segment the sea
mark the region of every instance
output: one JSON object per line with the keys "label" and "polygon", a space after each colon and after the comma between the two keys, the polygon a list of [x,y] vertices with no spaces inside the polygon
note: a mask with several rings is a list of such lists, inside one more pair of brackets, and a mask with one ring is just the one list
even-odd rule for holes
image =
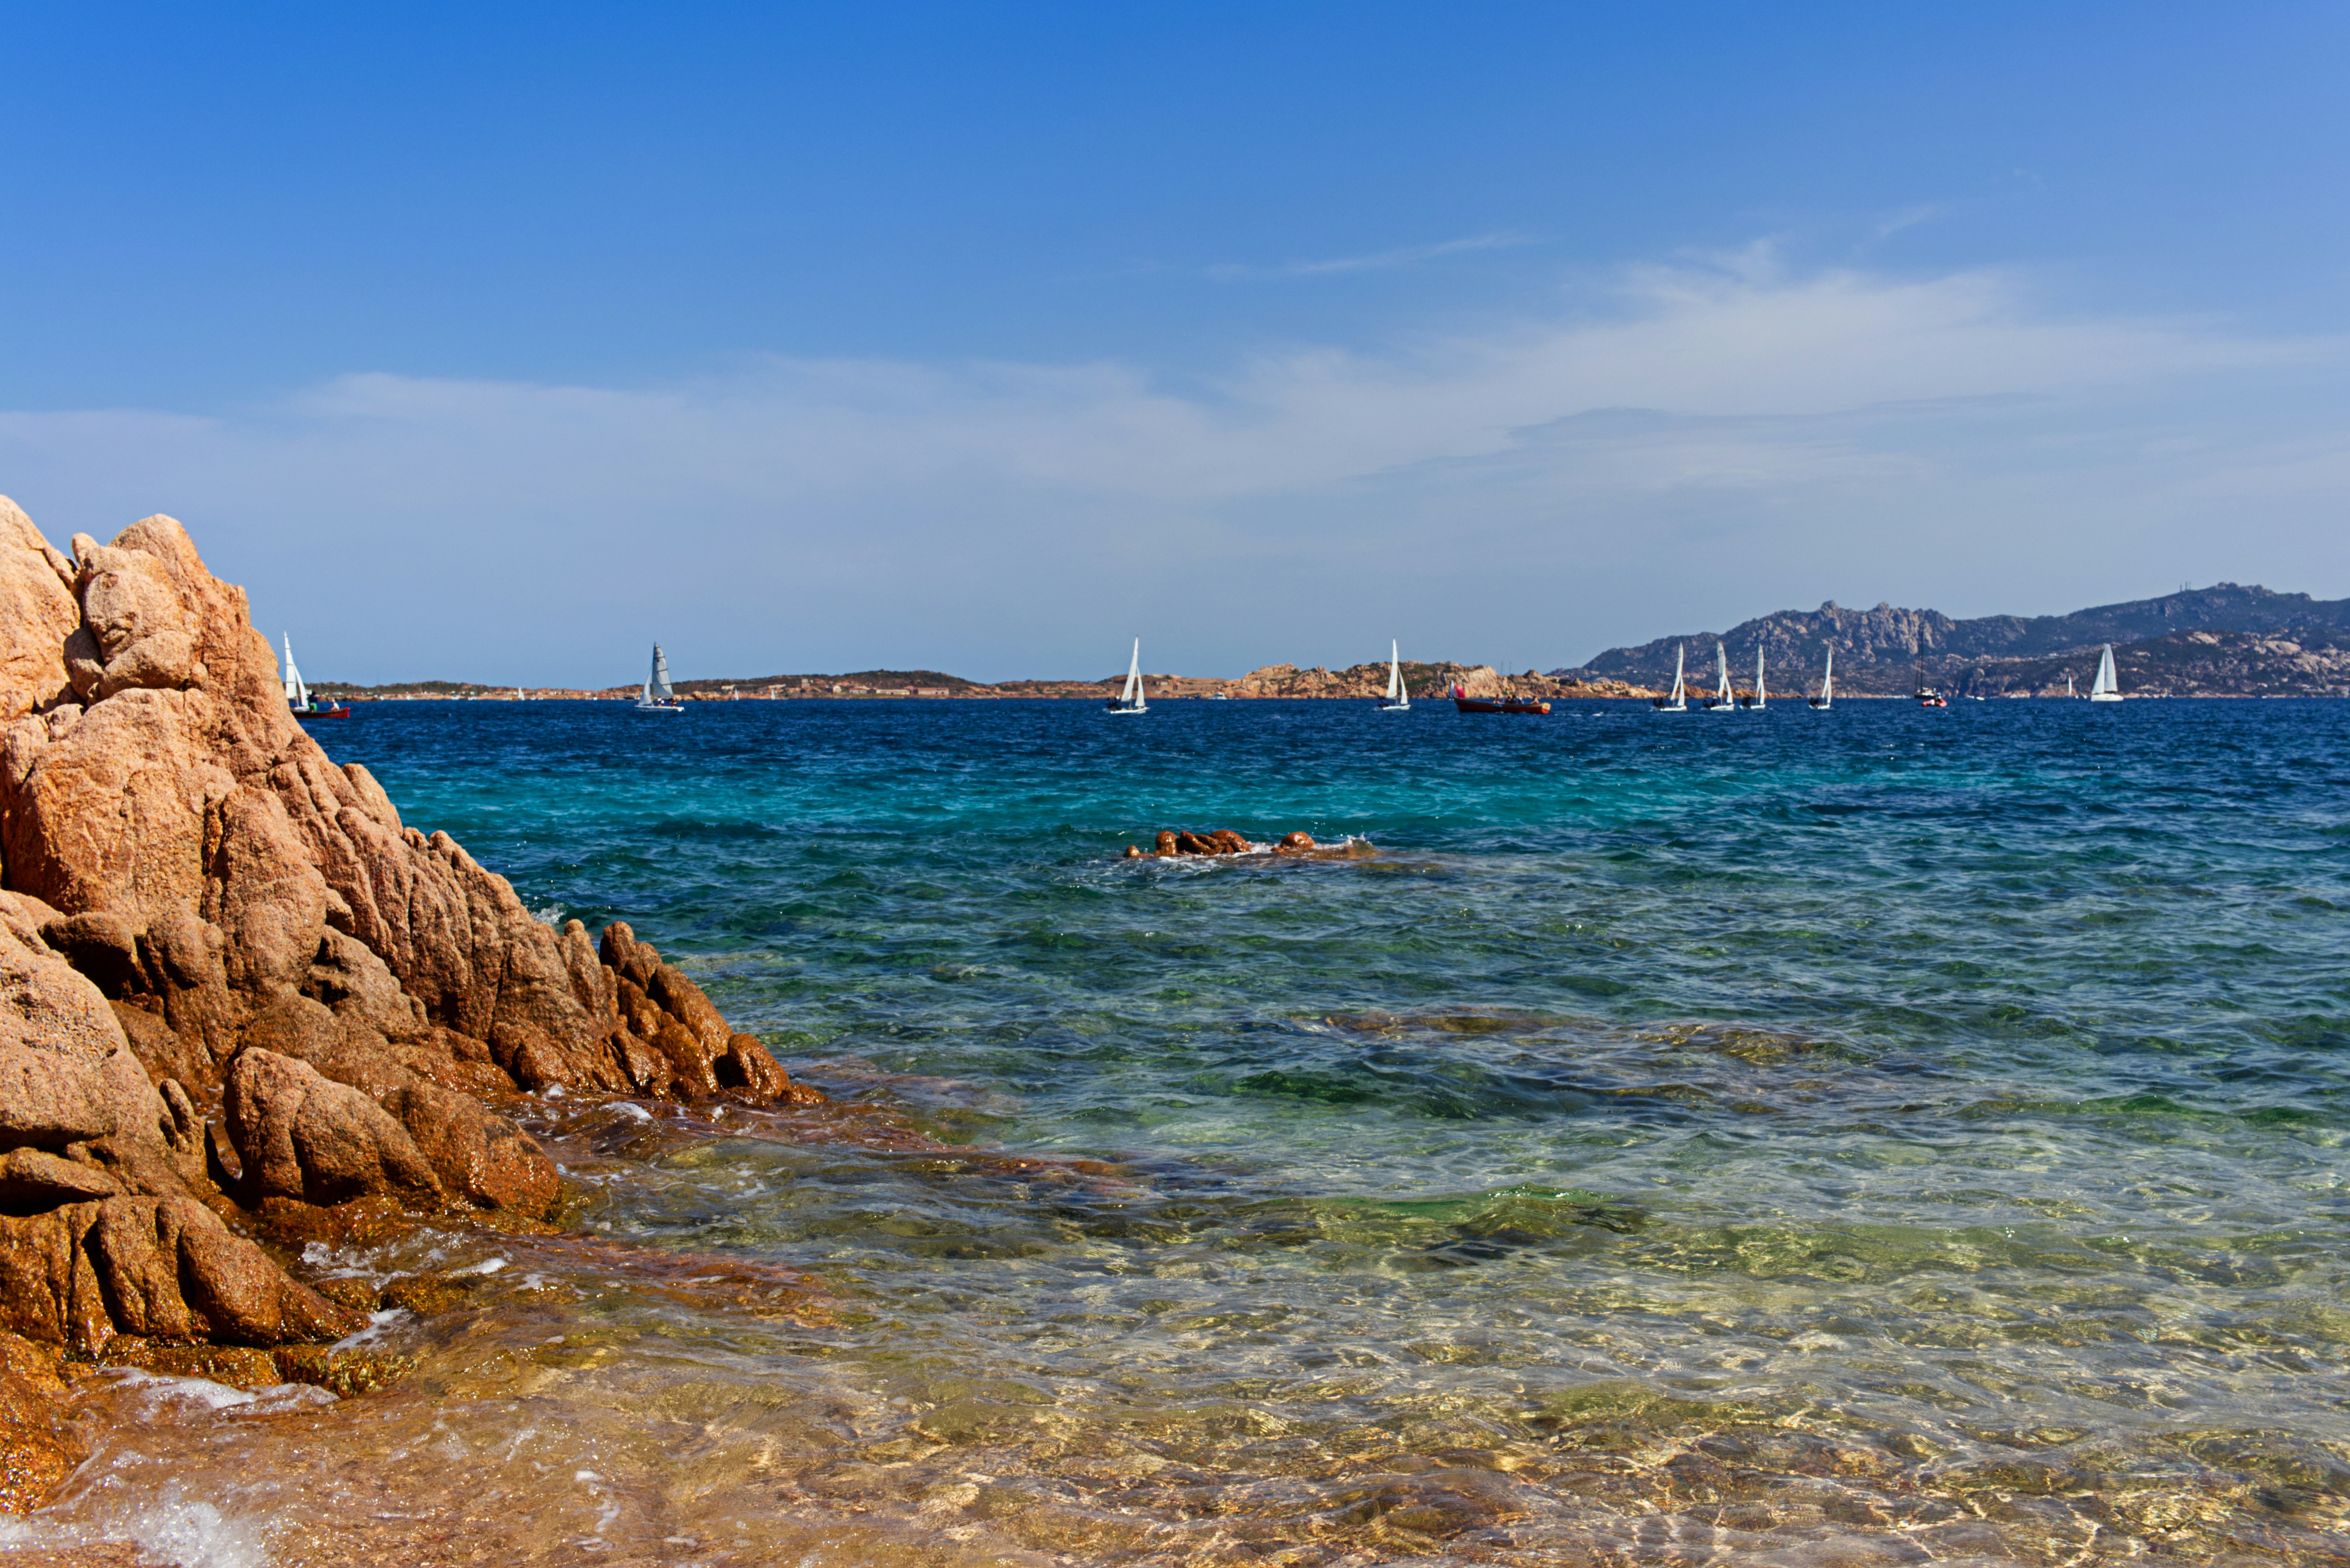
{"label": "sea", "polygon": [[[117,1373],[99,1396],[99,1451],[60,1501],[0,1545],[227,1568],[303,1563],[1357,1564],[2350,1563],[2350,703],[2314,701],[1846,701],[1719,714],[1566,701],[1544,719],[1338,701],[1163,701],[1133,717],[1072,701],[749,701],[646,716],[614,702],[380,702],[312,727],[334,757],[370,768],[412,826],[451,833],[548,920],[629,921],[831,1105],[785,1112],[534,1097],[519,1114],[563,1165],[574,1203],[563,1236],[446,1223],[371,1245],[310,1246],[311,1273],[432,1282],[359,1337],[413,1370],[364,1395]],[[1137,861],[1161,828],[1222,828],[1264,842],[1303,829],[1325,853]]]}

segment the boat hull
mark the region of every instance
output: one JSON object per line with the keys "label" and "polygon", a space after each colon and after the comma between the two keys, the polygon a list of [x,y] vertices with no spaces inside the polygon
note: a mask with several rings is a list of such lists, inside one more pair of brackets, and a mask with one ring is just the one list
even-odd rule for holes
{"label": "boat hull", "polygon": [[1546,716],[1552,711],[1547,701],[1511,699],[1492,700],[1457,696],[1453,699],[1458,711],[1467,713],[1513,714],[1529,716]]}

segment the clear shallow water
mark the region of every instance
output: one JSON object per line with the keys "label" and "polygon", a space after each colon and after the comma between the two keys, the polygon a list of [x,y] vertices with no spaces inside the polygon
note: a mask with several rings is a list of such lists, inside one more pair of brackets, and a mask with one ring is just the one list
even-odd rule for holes
{"label": "clear shallow water", "polygon": [[[393,1391],[330,1408],[189,1408],[116,1444],[48,1528],[97,1532],[165,1480],[272,1559],[918,1562],[2087,1562],[2134,1555],[2350,1562],[2350,705],[2307,702],[1791,706],[1724,718],[1592,704],[1534,722],[1330,703],[1180,703],[1122,720],[1077,704],[736,704],[651,720],[607,705],[388,704],[318,732],[337,757],[373,768],[413,826],[448,830],[552,916],[629,920],[845,1110],[770,1119],[546,1107],[536,1116],[580,1192],[578,1245],[440,1233],[320,1266],[373,1272],[504,1258],[455,1315],[384,1326],[422,1366]],[[1162,826],[1364,838],[1378,853],[1313,861],[1119,862]]]}

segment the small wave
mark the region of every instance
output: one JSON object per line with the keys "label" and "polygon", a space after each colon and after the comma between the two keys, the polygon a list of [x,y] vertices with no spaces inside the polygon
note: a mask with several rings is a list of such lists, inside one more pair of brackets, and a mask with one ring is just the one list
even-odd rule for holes
{"label": "small wave", "polygon": [[181,1568],[269,1568],[268,1538],[272,1527],[265,1518],[227,1514],[212,1503],[187,1497],[180,1483],[170,1481],[151,1497],[111,1510],[87,1523],[68,1523],[36,1514],[21,1520],[0,1516],[0,1549],[70,1550],[130,1542],[140,1549],[141,1561]]}

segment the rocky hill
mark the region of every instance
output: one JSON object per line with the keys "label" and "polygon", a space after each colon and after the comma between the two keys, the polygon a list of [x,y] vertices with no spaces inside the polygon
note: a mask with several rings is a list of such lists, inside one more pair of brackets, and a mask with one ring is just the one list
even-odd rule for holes
{"label": "rocky hill", "polygon": [[2350,683],[2334,651],[2350,639],[2350,600],[2322,601],[2260,587],[2224,584],[2151,599],[2099,607],[2055,617],[1954,619],[1937,611],[1891,607],[1857,611],[1828,602],[1814,611],[1779,611],[1719,632],[1701,631],[1607,650],[1581,667],[1552,672],[1569,679],[1609,679],[1669,687],[1677,649],[1686,649],[1691,684],[1711,686],[1717,644],[1727,653],[1734,684],[1750,685],[1758,648],[1766,658],[1766,682],[1781,691],[1815,688],[1833,646],[1839,691],[1855,695],[1896,695],[1913,690],[1919,675],[1945,689],[1987,695],[2062,695],[2069,673],[2085,691],[2104,643],[2114,643],[2125,689],[2150,695],[2350,695]]}

